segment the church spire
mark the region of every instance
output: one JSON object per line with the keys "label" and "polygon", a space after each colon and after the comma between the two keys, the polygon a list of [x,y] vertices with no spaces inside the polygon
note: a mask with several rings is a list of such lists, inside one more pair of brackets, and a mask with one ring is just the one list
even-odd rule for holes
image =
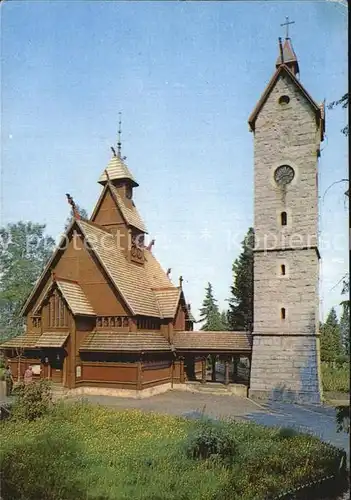
{"label": "church spire", "polygon": [[283,45],[280,37],[279,40],[279,53],[278,58],[276,62],[276,68],[283,64],[285,64],[292,72],[296,76],[299,72],[299,67],[297,57],[292,46],[291,39],[289,36],[289,25],[294,24],[294,21],[289,21],[289,17],[286,17],[286,22],[281,24],[282,28],[284,25],[286,28],[286,36]]}
{"label": "church spire", "polygon": [[119,112],[119,122],[118,135],[117,150],[117,154],[118,158],[121,158],[121,145],[122,147],[121,138],[121,132],[122,134],[121,125],[122,127],[121,114],[123,113]]}
{"label": "church spire", "polygon": [[109,180],[114,184],[123,182],[131,185],[131,187],[137,187],[138,183],[134,179],[125,162],[126,158],[124,155],[122,158],[121,147],[122,149],[121,135],[122,131],[121,128],[122,124],[121,117],[121,112],[119,112],[119,116],[117,146],[117,150],[113,147],[111,147],[112,157],[107,167],[103,172],[100,177],[98,181],[100,184],[105,185]]}

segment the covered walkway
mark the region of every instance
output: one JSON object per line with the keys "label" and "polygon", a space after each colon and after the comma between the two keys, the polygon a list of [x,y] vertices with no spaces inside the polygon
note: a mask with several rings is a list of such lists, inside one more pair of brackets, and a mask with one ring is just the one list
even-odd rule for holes
{"label": "covered walkway", "polygon": [[251,360],[252,344],[252,338],[250,333],[239,331],[188,331],[184,332],[176,332],[174,336],[174,345],[177,355],[180,360],[180,382],[183,383],[190,381],[200,380],[204,385],[208,381],[220,383],[226,385],[233,383],[239,383],[248,382],[247,377],[243,377],[243,373],[239,368],[239,363],[243,357],[246,361],[248,371]]}

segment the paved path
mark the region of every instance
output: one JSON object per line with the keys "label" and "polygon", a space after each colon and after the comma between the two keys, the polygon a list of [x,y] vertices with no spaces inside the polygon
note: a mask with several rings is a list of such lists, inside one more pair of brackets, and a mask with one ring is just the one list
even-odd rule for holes
{"label": "paved path", "polygon": [[260,405],[248,399],[235,396],[193,393],[174,390],[145,399],[133,399],[102,396],[88,396],[84,398],[91,402],[120,409],[134,408],[143,410],[182,416],[195,417],[202,413],[213,418],[227,418],[232,417],[251,421],[268,426],[291,427],[303,432],[314,434],[323,440],[344,449],[349,453],[349,437],[345,432],[337,433],[336,428],[335,411],[333,407],[308,405],[302,406],[292,404],[273,402],[266,405]]}

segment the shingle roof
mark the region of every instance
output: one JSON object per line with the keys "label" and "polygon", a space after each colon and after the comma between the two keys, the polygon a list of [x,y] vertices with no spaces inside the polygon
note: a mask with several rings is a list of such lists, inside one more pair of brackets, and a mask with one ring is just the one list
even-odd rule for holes
{"label": "shingle roof", "polygon": [[113,235],[97,227],[90,223],[78,220],[77,223],[95,254],[115,285],[127,305],[135,315],[142,315],[156,317],[160,317],[161,315],[155,295],[151,288],[166,286],[172,287],[172,284],[150,251],[144,250],[145,261],[144,266],[136,265],[128,261],[120,248],[118,247],[116,239]]}
{"label": "shingle roof", "polygon": [[[118,156],[113,156],[108,164],[106,168],[110,180],[129,179],[133,182],[134,186],[138,186],[138,184],[133,177],[127,166],[123,160],[123,159]],[[107,182],[107,177],[104,169],[104,171],[100,177],[98,181],[99,183],[103,184]]]}
{"label": "shingle roof", "polygon": [[11,338],[0,345],[1,348],[17,348],[15,347],[24,348],[34,348],[36,345],[36,343],[41,335],[41,332],[28,332],[26,334]]}
{"label": "shingle roof", "polygon": [[284,61],[281,60],[281,54],[279,53],[276,63],[276,67],[277,66],[283,63],[281,62],[288,63],[293,62],[297,62],[297,57],[292,46],[290,39],[285,39],[283,47],[283,59]]}
{"label": "shingle roof", "polygon": [[169,288],[173,287],[176,289],[167,275],[163,269],[158,261],[150,250],[144,249],[144,255],[145,259],[144,266],[146,272],[151,286],[151,288],[162,288],[160,287]]}
{"label": "shingle roof", "polygon": [[114,198],[127,224],[131,225],[145,233],[147,233],[146,227],[139,214],[139,213],[134,204],[132,208],[127,207],[124,203],[120,195],[115,187],[111,183],[110,185],[111,191]]}
{"label": "shingle roof", "polygon": [[156,297],[156,298],[162,318],[174,318],[176,314],[177,306],[178,306],[181,292],[180,288],[172,287],[173,288],[168,288],[154,289],[153,291]]}
{"label": "shingle roof", "polygon": [[183,331],[179,332],[175,332],[174,339],[174,345],[177,350],[195,350],[228,351],[242,351],[244,352],[251,351],[252,345],[251,335],[246,332],[218,331]]}
{"label": "shingle roof", "polygon": [[125,351],[129,352],[154,351],[170,351],[171,349],[170,345],[166,339],[161,333],[155,332],[108,332],[99,331],[91,333],[85,338],[80,347],[81,351]]}
{"label": "shingle roof", "polygon": [[58,348],[63,346],[67,339],[69,335],[69,332],[59,332],[52,331],[48,332],[44,332],[37,341],[36,343],[36,347],[56,347]]}
{"label": "shingle roof", "polygon": [[56,282],[59,289],[63,295],[70,309],[74,315],[95,315],[95,312],[79,284],[74,282],[63,281],[58,279],[57,278]]}
{"label": "shingle roof", "polygon": [[35,313],[38,312],[44,301],[47,297],[52,289],[54,287],[55,283],[65,299],[70,309],[74,315],[95,315],[95,312],[92,307],[86,296],[78,283],[57,278],[54,282],[51,279],[49,286],[44,288],[44,293],[41,294],[40,299],[35,310]]}
{"label": "shingle roof", "polygon": [[33,312],[34,315],[39,314],[40,309],[44,300],[47,296],[48,292],[50,291],[53,284],[53,282],[51,278],[49,278],[47,282],[46,286],[44,286],[42,291],[38,299],[37,300],[36,306]]}

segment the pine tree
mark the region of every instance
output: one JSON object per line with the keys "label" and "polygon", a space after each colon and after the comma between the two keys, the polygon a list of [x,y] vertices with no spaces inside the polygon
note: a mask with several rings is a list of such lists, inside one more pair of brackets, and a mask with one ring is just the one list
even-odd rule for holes
{"label": "pine tree", "polygon": [[327,318],[326,322],[321,326],[320,337],[320,342],[321,360],[328,362],[334,362],[341,353],[341,336],[340,327],[334,306],[330,311]]}
{"label": "pine tree", "polygon": [[200,322],[204,321],[205,322],[201,329],[205,331],[221,331],[223,326],[221,320],[221,316],[218,308],[217,301],[214,297],[212,284],[208,282],[208,285],[205,290],[205,296],[202,307],[200,310]]}
{"label": "pine tree", "polygon": [[350,354],[350,317],[349,308],[347,307],[343,307],[342,316],[341,314],[340,323],[340,331],[341,339],[343,354],[349,356]]}
{"label": "pine tree", "polygon": [[225,310],[220,313],[221,325],[222,326],[221,330],[223,331],[227,331],[229,330],[228,315],[228,311],[225,311]]}
{"label": "pine tree", "polygon": [[238,258],[234,261],[232,268],[233,276],[233,284],[231,287],[231,296],[229,300],[228,322],[230,330],[245,330],[252,331],[253,327],[253,292],[254,288],[253,277],[253,259],[254,237],[254,229],[250,227],[242,244],[242,251]]}

